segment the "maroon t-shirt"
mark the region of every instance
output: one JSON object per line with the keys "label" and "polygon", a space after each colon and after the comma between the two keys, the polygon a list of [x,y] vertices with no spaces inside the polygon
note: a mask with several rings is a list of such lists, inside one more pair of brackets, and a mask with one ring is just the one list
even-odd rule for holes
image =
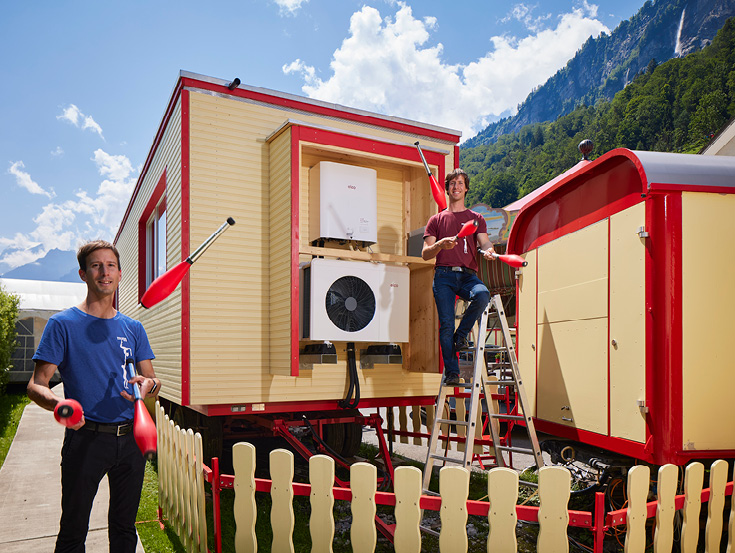
{"label": "maroon t-shirt", "polygon": [[458,239],[457,244],[453,249],[441,249],[436,258],[436,266],[462,266],[477,271],[478,267],[476,259],[477,251],[477,233],[487,233],[486,221],[481,215],[468,209],[460,212],[452,212],[445,210],[432,216],[429,220],[424,232],[424,237],[433,236],[438,240],[445,237],[454,236],[461,230],[463,224],[474,219],[479,223],[475,233]]}

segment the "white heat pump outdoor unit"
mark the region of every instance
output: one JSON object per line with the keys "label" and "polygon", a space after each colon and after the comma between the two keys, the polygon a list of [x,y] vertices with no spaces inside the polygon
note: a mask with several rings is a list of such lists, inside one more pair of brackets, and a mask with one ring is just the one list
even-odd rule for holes
{"label": "white heat pump outdoor unit", "polygon": [[[312,241],[320,239],[355,240],[370,243],[377,243],[377,170],[333,162],[321,161],[309,170],[309,191],[311,209],[310,234]],[[317,218],[316,205],[319,209]]]}
{"label": "white heat pump outdoor unit", "polygon": [[300,322],[302,339],[315,340],[384,343],[408,343],[409,329],[409,267],[361,262],[316,258],[308,265],[301,268],[301,309]]}

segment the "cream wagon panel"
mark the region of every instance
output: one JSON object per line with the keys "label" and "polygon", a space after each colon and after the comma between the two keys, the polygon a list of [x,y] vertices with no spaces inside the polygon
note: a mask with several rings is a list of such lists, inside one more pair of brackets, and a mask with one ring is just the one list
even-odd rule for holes
{"label": "cream wagon panel", "polygon": [[638,401],[645,400],[645,357],[646,349],[645,318],[645,263],[646,239],[638,236],[637,230],[645,225],[645,205],[641,203],[610,217],[610,431],[610,435],[642,443],[645,441],[645,416],[639,407]]}
{"label": "cream wagon panel", "polygon": [[732,290],[735,279],[735,257],[731,253],[731,243],[735,233],[735,195],[727,195],[684,192],[682,196],[682,318],[683,324],[682,411],[683,449],[715,450],[720,449],[735,449],[735,402],[732,397],[735,386],[735,366],[732,349],[733,317],[735,310],[735,295]]}

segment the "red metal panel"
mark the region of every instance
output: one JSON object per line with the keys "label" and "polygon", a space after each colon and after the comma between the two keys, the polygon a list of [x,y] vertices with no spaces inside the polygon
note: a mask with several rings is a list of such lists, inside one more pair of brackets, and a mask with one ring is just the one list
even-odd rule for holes
{"label": "red metal panel", "polygon": [[[190,244],[190,93],[184,89],[181,94],[181,222],[182,226],[181,233],[181,251],[182,261],[185,261],[189,254]],[[187,274],[182,281],[181,286],[181,401],[182,406],[189,405],[190,399],[190,276]]]}

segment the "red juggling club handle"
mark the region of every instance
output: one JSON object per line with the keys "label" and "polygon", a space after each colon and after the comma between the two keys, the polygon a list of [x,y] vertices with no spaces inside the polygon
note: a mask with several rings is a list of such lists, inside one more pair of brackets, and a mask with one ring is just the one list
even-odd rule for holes
{"label": "red juggling club handle", "polygon": [[446,198],[444,192],[431,172],[419,144],[417,140],[415,143],[429,178],[432,194],[440,212],[441,211],[447,208]]}
{"label": "red juggling club handle", "polygon": [[140,302],[144,308],[150,308],[170,295],[176,288],[183,279],[191,266],[221,234],[231,226],[235,224],[235,220],[230,217],[186,259],[164,273],[154,280],[143,295]]}
{"label": "red juggling club handle", "polygon": [[70,427],[76,425],[81,419],[83,415],[83,410],[81,404],[77,401],[73,399],[65,399],[56,404],[54,411],[54,417],[56,421],[65,426]]}
{"label": "red juggling club handle", "polygon": [[[141,397],[139,386],[136,382],[133,386],[135,400],[134,413],[133,432],[135,441],[144,457],[148,460],[152,459],[156,452],[157,448],[157,434],[155,425]],[[133,358],[126,358],[126,368],[130,379],[136,376],[136,372]]]}

